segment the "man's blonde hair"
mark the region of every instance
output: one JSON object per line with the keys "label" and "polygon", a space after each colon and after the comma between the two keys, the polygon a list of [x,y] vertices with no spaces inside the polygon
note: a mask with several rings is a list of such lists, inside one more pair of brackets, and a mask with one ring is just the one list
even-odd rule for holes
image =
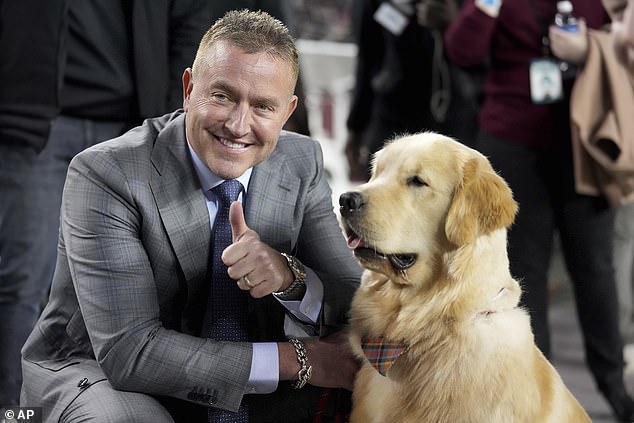
{"label": "man's blonde hair", "polygon": [[239,48],[249,54],[264,52],[291,65],[293,76],[296,82],[299,72],[299,63],[298,52],[293,39],[287,28],[282,22],[263,11],[252,11],[244,9],[229,11],[222,18],[218,19],[202,38],[192,68],[195,73],[206,53],[213,44],[219,41],[226,41]]}

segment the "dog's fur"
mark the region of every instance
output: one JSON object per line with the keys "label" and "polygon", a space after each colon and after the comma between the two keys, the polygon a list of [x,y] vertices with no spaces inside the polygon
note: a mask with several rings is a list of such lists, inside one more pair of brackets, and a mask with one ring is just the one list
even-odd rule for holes
{"label": "dog's fur", "polygon": [[[371,180],[340,197],[343,226],[349,237],[349,244],[365,270],[361,285],[354,297],[351,312],[351,344],[355,353],[364,363],[355,381],[351,422],[482,423],[577,423],[590,422],[588,415],[565,386],[559,376],[535,345],[527,312],[519,307],[520,287],[510,274],[506,248],[507,229],[513,221],[518,208],[509,188],[483,155],[447,137],[430,132],[401,137],[389,143],[375,156]],[[408,349],[383,376],[368,363],[361,347],[362,337],[378,337],[406,344]]]}

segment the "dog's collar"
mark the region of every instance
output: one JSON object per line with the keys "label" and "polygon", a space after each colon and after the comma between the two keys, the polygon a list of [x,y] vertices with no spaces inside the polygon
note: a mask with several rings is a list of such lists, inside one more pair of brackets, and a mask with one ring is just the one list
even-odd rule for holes
{"label": "dog's collar", "polygon": [[382,337],[371,338],[369,337],[364,337],[361,341],[361,346],[365,355],[369,362],[381,375],[386,376],[387,371],[389,370],[400,356],[407,352],[409,347],[406,343],[389,341]]}

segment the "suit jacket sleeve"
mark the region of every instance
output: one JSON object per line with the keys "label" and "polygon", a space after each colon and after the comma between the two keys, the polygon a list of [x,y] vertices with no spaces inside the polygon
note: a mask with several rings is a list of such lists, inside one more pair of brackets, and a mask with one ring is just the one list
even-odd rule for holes
{"label": "suit jacket sleeve", "polygon": [[340,328],[347,323],[350,304],[353,295],[359,283],[361,270],[348,247],[336,216],[333,211],[332,198],[332,193],[323,170],[323,159],[321,149],[315,147],[314,154],[315,177],[310,183],[304,207],[304,214],[296,249],[296,254],[301,261],[316,272],[324,286],[324,294],[319,331],[320,336],[326,335]]}

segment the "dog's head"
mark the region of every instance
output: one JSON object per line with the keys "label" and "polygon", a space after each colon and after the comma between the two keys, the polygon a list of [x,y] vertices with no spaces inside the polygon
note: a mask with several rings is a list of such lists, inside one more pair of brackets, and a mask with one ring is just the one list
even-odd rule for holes
{"label": "dog's head", "polygon": [[482,154],[450,138],[430,132],[400,137],[390,142],[374,156],[372,177],[368,182],[340,196],[340,211],[349,246],[365,268],[384,274],[393,280],[403,283],[419,279],[420,272],[428,272],[443,253],[475,242],[478,237],[511,225],[518,208],[507,184],[492,168],[489,162]]}

